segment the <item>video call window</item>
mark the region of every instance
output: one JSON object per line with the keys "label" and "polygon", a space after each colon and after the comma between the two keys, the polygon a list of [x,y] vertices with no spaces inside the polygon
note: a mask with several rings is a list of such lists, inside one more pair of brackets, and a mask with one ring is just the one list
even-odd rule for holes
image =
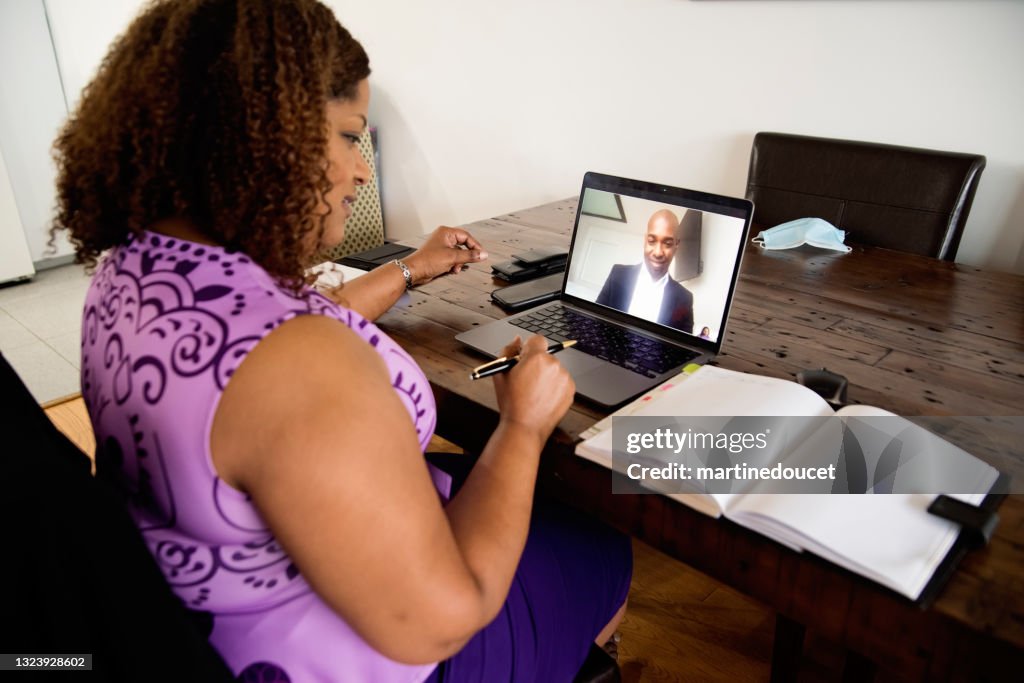
{"label": "video call window", "polygon": [[568,294],[716,342],[721,332],[727,301],[744,225],[740,218],[644,199],[586,188],[578,228],[570,260],[566,289]]}

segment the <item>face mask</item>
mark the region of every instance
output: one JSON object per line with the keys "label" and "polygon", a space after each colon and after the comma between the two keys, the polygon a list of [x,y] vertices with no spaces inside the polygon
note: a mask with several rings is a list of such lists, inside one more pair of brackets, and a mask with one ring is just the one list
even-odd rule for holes
{"label": "face mask", "polygon": [[805,243],[816,247],[843,252],[848,252],[852,249],[844,244],[845,232],[836,228],[828,222],[819,218],[800,218],[760,232],[752,241],[766,249],[772,250],[795,248]]}

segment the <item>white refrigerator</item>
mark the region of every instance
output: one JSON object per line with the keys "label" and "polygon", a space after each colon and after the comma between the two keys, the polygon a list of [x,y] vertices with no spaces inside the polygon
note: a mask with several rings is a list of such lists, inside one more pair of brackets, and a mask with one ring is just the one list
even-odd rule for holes
{"label": "white refrigerator", "polygon": [[27,241],[15,200],[14,192],[11,186],[6,164],[0,152],[0,283],[31,277],[35,272]]}

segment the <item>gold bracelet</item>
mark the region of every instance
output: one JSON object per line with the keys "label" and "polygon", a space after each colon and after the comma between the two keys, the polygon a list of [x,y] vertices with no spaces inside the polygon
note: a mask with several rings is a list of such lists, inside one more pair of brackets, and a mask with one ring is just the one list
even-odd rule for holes
{"label": "gold bracelet", "polygon": [[413,286],[412,273],[406,264],[399,259],[393,259],[391,262],[401,269],[403,275],[405,280],[406,290],[411,289]]}

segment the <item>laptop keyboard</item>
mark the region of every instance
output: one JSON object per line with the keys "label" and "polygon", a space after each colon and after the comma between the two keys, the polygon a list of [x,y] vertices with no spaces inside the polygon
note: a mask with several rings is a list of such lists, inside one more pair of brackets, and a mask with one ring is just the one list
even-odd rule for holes
{"label": "laptop keyboard", "polygon": [[543,335],[555,341],[577,340],[576,349],[651,378],[697,357],[699,353],[663,343],[657,340],[576,312],[556,303],[507,322],[530,332]]}

